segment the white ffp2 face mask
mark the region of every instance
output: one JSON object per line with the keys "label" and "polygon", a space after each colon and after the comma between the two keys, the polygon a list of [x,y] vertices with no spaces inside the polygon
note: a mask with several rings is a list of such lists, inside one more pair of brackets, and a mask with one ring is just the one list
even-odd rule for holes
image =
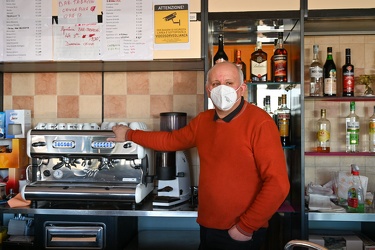
{"label": "white ffp2 face mask", "polygon": [[237,99],[237,91],[240,87],[236,89],[236,90],[228,86],[224,85],[219,85],[210,91],[211,95],[210,97],[212,101],[216,107],[223,111],[226,111],[232,108],[233,106],[240,98]]}

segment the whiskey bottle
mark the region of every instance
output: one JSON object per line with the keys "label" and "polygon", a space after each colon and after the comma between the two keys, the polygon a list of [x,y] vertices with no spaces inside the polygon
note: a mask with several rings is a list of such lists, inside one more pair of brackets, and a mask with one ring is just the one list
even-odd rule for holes
{"label": "whiskey bottle", "polygon": [[246,64],[242,61],[241,56],[241,50],[237,50],[236,55],[236,59],[235,63],[241,70],[243,74],[243,78],[245,83],[247,79],[246,72]]}
{"label": "whiskey bottle", "polygon": [[250,63],[251,79],[252,82],[266,82],[267,80],[267,70],[268,72],[267,65],[267,53],[262,50],[262,43],[261,41],[257,41],[256,49],[255,50],[251,55]]}
{"label": "whiskey bottle", "polygon": [[328,153],[330,152],[330,129],[331,125],[329,120],[326,117],[326,109],[321,109],[321,117],[317,122],[317,135],[316,133],[317,139],[317,152],[321,152]]}
{"label": "whiskey bottle", "polygon": [[287,105],[286,98],[286,94],[282,94],[281,105],[277,113],[277,123],[280,135],[282,146],[289,146],[290,144],[290,129],[291,111],[288,107]]}
{"label": "whiskey bottle", "polygon": [[224,38],[222,34],[220,34],[218,38],[218,50],[215,55],[213,59],[214,63],[214,64],[219,63],[224,61],[228,61],[228,57],[225,52],[224,49]]}
{"label": "whiskey bottle", "polygon": [[373,114],[369,119],[369,125],[368,129],[369,133],[369,151],[371,152],[375,152],[375,105],[373,109],[374,109]]}
{"label": "whiskey bottle", "polygon": [[359,137],[360,127],[359,116],[356,115],[355,110],[355,102],[351,100],[350,105],[350,113],[346,118],[346,152],[358,152],[359,150]]}
{"label": "whiskey bottle", "polygon": [[332,55],[332,47],[327,47],[327,56],[326,61],[323,68],[324,76],[324,96],[336,96],[336,76],[337,78],[336,72],[336,68]]}
{"label": "whiskey bottle", "polygon": [[310,96],[321,96],[323,95],[322,91],[323,79],[323,68],[321,63],[320,63],[318,54],[319,50],[319,46],[317,45],[313,45],[313,58],[312,62],[310,66]]}
{"label": "whiskey bottle", "polygon": [[279,32],[278,35],[278,39],[277,48],[274,53],[274,81],[277,82],[287,82],[287,66],[288,62],[287,55],[287,51],[283,46],[283,33]]}
{"label": "whiskey bottle", "polygon": [[354,67],[351,63],[351,52],[350,48],[347,48],[345,51],[346,57],[346,61],[345,65],[342,66],[342,77],[343,95],[345,97],[353,97],[354,95]]}

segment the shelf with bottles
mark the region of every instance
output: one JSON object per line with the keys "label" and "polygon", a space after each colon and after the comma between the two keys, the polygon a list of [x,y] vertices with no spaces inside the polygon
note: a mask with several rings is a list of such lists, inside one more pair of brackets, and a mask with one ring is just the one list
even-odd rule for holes
{"label": "shelf with bottles", "polygon": [[370,101],[375,101],[375,95],[371,95],[373,96],[357,96],[351,97],[335,96],[331,96],[319,97],[305,96],[304,99],[306,101],[331,101],[335,102],[358,101],[365,101],[363,102]]}
{"label": "shelf with bottles", "polygon": [[375,156],[375,152],[331,152],[327,153],[314,151],[308,151],[310,152],[305,152],[305,156],[349,156],[347,157],[354,156]]}

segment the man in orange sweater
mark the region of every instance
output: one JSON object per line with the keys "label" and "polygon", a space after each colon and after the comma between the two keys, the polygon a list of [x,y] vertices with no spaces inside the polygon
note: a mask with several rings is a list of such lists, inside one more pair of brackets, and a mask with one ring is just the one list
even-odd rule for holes
{"label": "man in orange sweater", "polygon": [[212,249],[239,250],[259,249],[264,241],[269,220],[278,209],[285,199],[289,191],[289,183],[286,164],[278,130],[275,123],[268,113],[244,100],[243,95],[247,88],[241,71],[235,64],[228,62],[223,62],[212,67],[207,74],[206,90],[216,108],[201,113],[190,121],[188,125],[180,129],[169,132],[163,131],[152,131],[132,130],[126,126],[120,125],[113,127],[116,138],[107,138],[111,141],[132,141],[145,147],[160,151],[177,151],[197,147],[200,163],[198,214],[197,222],[200,226],[201,236],[200,250]]}

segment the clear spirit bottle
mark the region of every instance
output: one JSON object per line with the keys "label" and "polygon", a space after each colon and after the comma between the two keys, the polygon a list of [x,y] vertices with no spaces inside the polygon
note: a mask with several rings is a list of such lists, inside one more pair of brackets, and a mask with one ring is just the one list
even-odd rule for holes
{"label": "clear spirit bottle", "polygon": [[317,122],[317,135],[316,133],[317,139],[317,152],[321,152],[328,153],[330,152],[330,133],[331,125],[330,121],[326,118],[326,109],[321,109],[321,117]]}
{"label": "clear spirit bottle", "polygon": [[319,54],[319,46],[317,45],[313,45],[313,58],[312,62],[310,66],[310,96],[321,96],[323,95],[323,91],[322,87],[323,83],[323,67],[319,59],[318,52]]}
{"label": "clear spirit bottle", "polygon": [[351,100],[350,105],[350,113],[346,118],[346,152],[358,152],[359,150],[359,138],[360,126],[359,117],[355,112],[355,102]]}

